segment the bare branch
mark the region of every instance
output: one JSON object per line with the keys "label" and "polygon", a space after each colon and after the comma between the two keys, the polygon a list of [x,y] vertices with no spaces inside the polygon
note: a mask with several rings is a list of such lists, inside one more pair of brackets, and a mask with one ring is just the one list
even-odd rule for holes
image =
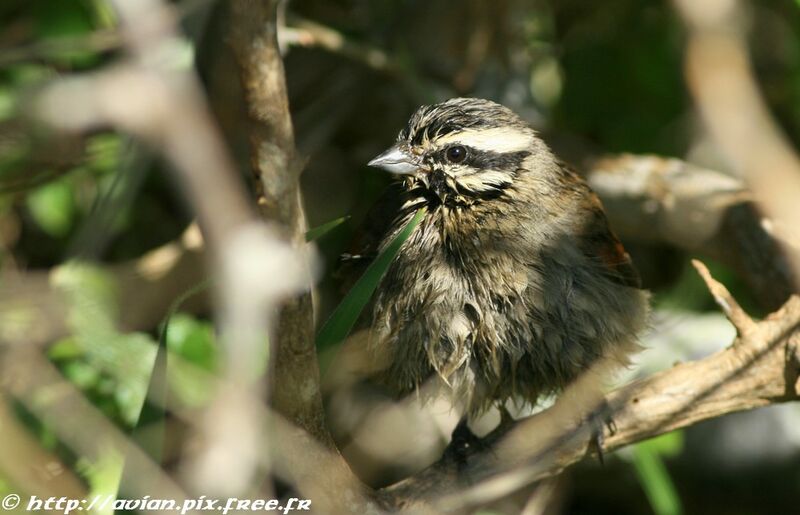
{"label": "bare branch", "polygon": [[23,488],[29,493],[45,498],[56,495],[74,499],[85,497],[86,491],[81,480],[53,453],[44,449],[34,436],[17,420],[6,397],[0,394],[0,439],[3,443],[3,453],[0,453],[0,472],[16,486]]}
{"label": "bare branch", "polygon": [[[164,245],[134,260],[112,265],[96,265],[111,281],[115,290],[118,309],[117,327],[123,331],[140,331],[153,329],[162,321],[174,299],[203,280],[205,276],[205,254],[202,238],[196,225],[191,225],[178,240]],[[3,287],[0,291],[0,341],[10,344],[44,345],[69,334],[67,318],[70,306],[66,303],[62,290],[52,281],[61,268],[57,267],[49,271],[35,271],[20,273],[6,273],[3,278]],[[207,302],[202,294],[187,300],[183,307],[186,312],[198,312],[206,308]]]}
{"label": "bare branch", "polygon": [[736,329],[738,334],[743,337],[750,335],[755,329],[755,324],[749,316],[740,306],[724,285],[715,280],[711,275],[708,269],[703,263],[698,260],[692,260],[693,265],[701,276],[716,302]]}
{"label": "bare branch", "polygon": [[[800,342],[800,297],[792,296],[781,309],[763,321],[752,324],[730,347],[701,360],[677,365],[670,369],[617,389],[606,397],[614,423],[614,430],[605,429],[603,451],[607,452],[708,419],[739,411],[800,399],[798,346]],[[574,417],[572,424],[567,424],[563,414],[555,415],[560,429],[554,437],[541,440],[542,430],[548,435],[554,415],[564,411],[563,396],[552,408],[520,421],[508,433],[489,440],[487,446],[479,446],[460,456],[446,455],[431,467],[382,491],[387,503],[399,507],[434,505],[437,510],[452,511],[477,506],[506,495],[539,479],[554,475],[591,453],[591,427]],[[737,311],[737,319],[747,314]]]}
{"label": "bare branch", "polygon": [[770,310],[778,309],[794,291],[795,277],[790,263],[800,255],[774,228],[774,224],[756,209],[752,194],[741,180],[719,172],[694,165],[681,160],[656,156],[623,154],[594,160],[586,166],[588,180],[603,202],[612,225],[619,235],[630,240],[666,244],[716,260],[732,268],[745,282],[763,307]]}
{"label": "bare branch", "polygon": [[[255,214],[208,109],[197,79],[190,70],[173,70],[158,58],[177,41],[176,13],[158,0],[116,0],[115,4],[122,26],[122,35],[130,58],[122,64],[91,76],[65,79],[50,86],[39,99],[38,114],[54,126],[79,130],[110,124],[128,131],[155,147],[173,164],[175,173],[198,216],[198,222],[204,235],[215,277],[214,288],[219,328],[225,354],[223,361],[226,381],[209,408],[214,420],[202,427],[206,452],[194,455],[194,487],[205,493],[237,493],[247,488],[255,477],[262,449],[259,419],[252,417],[243,399],[250,390],[261,390],[256,365],[263,353],[274,303],[297,290],[298,282],[308,288],[310,272],[304,255],[288,248]],[[221,448],[238,452],[228,456],[225,468],[214,467],[216,450]],[[237,433],[224,424],[225,420],[241,422],[250,431]],[[275,266],[259,266],[276,260],[283,262],[279,274]],[[236,470],[237,475],[219,476],[223,469]],[[288,211],[286,215],[302,224],[302,217]]]}
{"label": "bare branch", "polygon": [[135,445],[101,413],[72,385],[66,382],[52,364],[41,355],[39,349],[32,347],[17,346],[5,348],[0,363],[3,389],[23,404],[29,410],[52,428],[61,441],[78,454],[92,460],[98,460],[102,457],[125,458],[135,472],[126,486],[128,492],[138,495],[174,499],[179,502],[187,497],[177,483],[165,474],[140,448]]}
{"label": "bare branch", "polygon": [[[306,227],[299,187],[300,161],[296,155],[293,130],[290,116],[282,61],[277,41],[277,1],[232,0],[228,5],[228,41],[237,61],[247,107],[252,168],[257,182],[258,204],[264,217],[279,223],[298,252],[306,251],[304,236]],[[287,302],[281,311],[276,336],[271,393],[272,401],[277,410],[316,437],[327,446],[333,447],[333,442],[325,426],[319,384],[319,373],[314,342],[314,322],[310,292]]]}
{"label": "bare branch", "polygon": [[392,73],[400,72],[400,66],[395,62],[382,50],[378,48],[348,40],[344,35],[332,28],[313,21],[296,16],[292,16],[289,21],[292,25],[281,29],[278,36],[282,46],[294,45],[304,47],[317,47],[333,53],[340,54],[377,71]]}
{"label": "bare branch", "polygon": [[[675,4],[690,30],[686,54],[686,71],[687,81],[698,108],[712,135],[734,168],[748,184],[759,206],[786,235],[786,239],[795,247],[800,243],[800,231],[797,225],[800,215],[800,160],[771,115],[761,95],[751,67],[744,28],[747,23],[742,1],[734,0],[721,0],[709,3],[689,0],[675,0]],[[791,255],[794,271],[800,270],[800,256],[796,253]],[[795,275],[794,292],[798,286]]]}

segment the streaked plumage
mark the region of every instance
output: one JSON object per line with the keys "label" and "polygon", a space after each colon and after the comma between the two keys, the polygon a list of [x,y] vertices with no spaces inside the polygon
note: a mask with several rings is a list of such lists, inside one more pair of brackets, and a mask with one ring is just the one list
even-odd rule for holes
{"label": "streaked plumage", "polygon": [[[557,159],[532,129],[509,109],[486,100],[460,98],[418,109],[400,134],[394,147],[370,163],[403,176],[378,204],[383,214],[371,220],[360,253],[369,254],[384,248],[422,205],[429,211],[395,259],[375,294],[370,339],[371,348],[387,363],[379,378],[399,394],[411,393],[430,378],[438,382],[467,414],[478,415],[494,403],[513,398],[533,403],[541,396],[560,390],[603,356],[625,362],[628,354],[637,348],[637,335],[646,325],[648,297],[639,287],[637,274],[619,241],[610,230],[600,201],[583,180]],[[390,213],[388,228],[379,222]]]}

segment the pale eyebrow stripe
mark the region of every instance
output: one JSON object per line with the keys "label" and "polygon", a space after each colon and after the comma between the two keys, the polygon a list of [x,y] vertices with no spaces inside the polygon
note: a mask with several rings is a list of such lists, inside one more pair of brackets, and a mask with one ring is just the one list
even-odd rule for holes
{"label": "pale eyebrow stripe", "polygon": [[435,142],[437,146],[441,146],[454,143],[458,143],[479,150],[500,153],[513,152],[530,149],[532,142],[532,136],[517,129],[499,128],[491,128],[489,129],[467,129],[449,134],[436,139]]}

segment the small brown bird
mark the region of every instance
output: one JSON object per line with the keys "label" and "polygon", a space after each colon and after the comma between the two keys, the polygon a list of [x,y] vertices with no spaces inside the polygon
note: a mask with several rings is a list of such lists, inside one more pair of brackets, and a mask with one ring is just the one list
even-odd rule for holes
{"label": "small brown bird", "polygon": [[627,253],[610,228],[601,203],[582,178],[558,160],[534,131],[510,109],[485,99],[457,98],[416,110],[393,147],[368,163],[402,177],[378,203],[368,223],[360,254],[366,255],[385,248],[420,207],[427,206],[427,213],[403,246],[375,292],[369,345],[387,364],[377,377],[398,394],[411,393],[432,378],[449,393],[454,404],[471,417],[511,398],[534,404],[541,396],[558,392],[603,357],[623,362],[638,347],[637,336],[647,323],[649,295],[640,289],[639,279]]}

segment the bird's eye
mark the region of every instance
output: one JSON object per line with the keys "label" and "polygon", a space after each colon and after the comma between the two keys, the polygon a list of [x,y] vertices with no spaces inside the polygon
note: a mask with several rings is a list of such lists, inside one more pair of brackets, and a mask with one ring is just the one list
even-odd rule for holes
{"label": "bird's eye", "polygon": [[446,156],[449,162],[454,163],[461,163],[466,158],[467,154],[467,149],[462,146],[458,145],[449,147],[446,152]]}

